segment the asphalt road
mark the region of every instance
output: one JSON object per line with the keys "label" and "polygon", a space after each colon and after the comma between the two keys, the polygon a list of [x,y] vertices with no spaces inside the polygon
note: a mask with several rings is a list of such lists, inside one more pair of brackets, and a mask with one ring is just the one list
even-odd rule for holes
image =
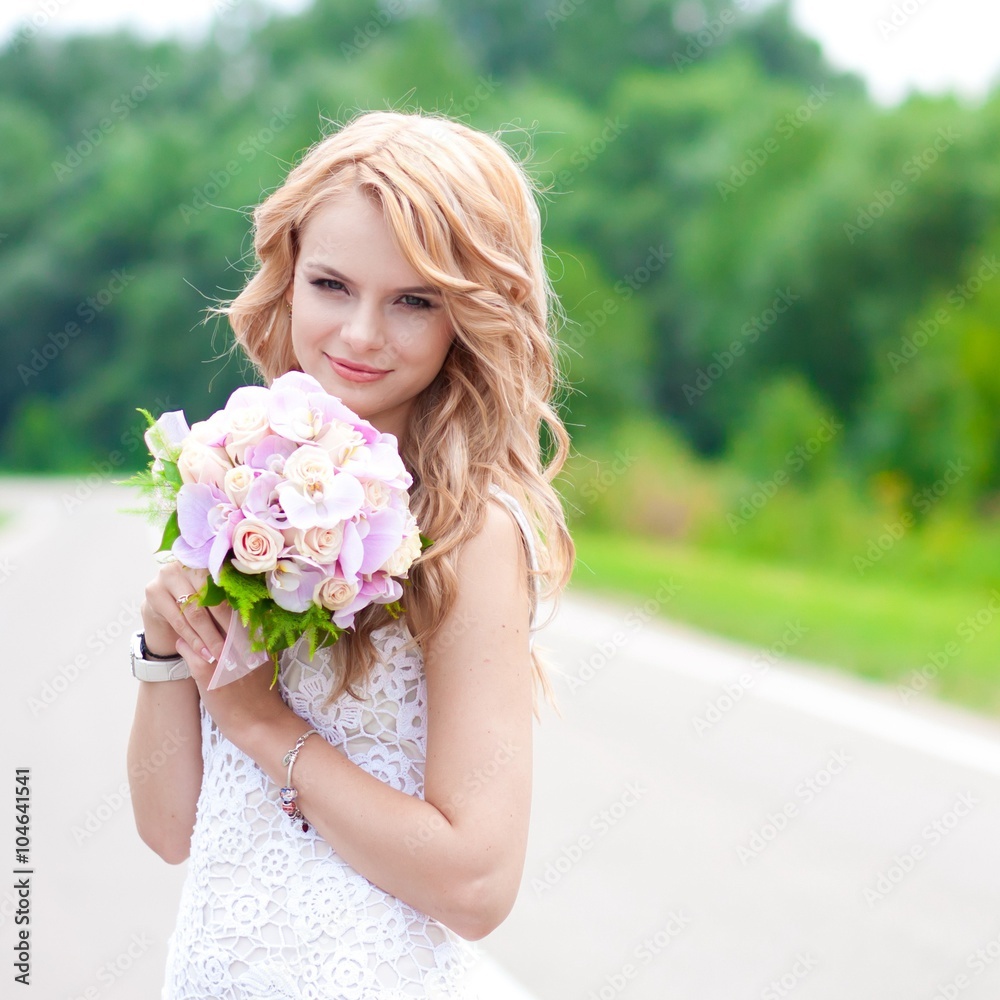
{"label": "asphalt road", "polygon": [[[896,693],[779,655],[762,662],[760,651],[722,642],[653,618],[650,611],[669,599],[669,580],[658,594],[633,606],[570,594],[537,642],[551,652],[562,720],[547,705],[536,731],[532,830],[521,895],[509,919],[480,945],[497,964],[488,999],[765,1000],[995,1000],[1000,994],[1000,724],[917,697],[904,706]],[[16,863],[14,830],[5,836],[11,873],[0,893],[0,941],[9,957],[17,940],[18,879],[30,882],[31,996],[52,1000],[156,998],[184,869],[162,863],[136,837],[128,799],[125,754],[136,690],[128,668],[128,636],[138,626],[142,588],[154,571],[152,534],[139,517],[118,512],[134,495],[95,476],[93,481],[0,479],[0,507],[17,517],[0,535],[0,607],[8,648],[3,721],[8,822],[14,827],[15,768],[30,768],[31,808],[27,865]],[[782,640],[794,654],[794,622]]]}

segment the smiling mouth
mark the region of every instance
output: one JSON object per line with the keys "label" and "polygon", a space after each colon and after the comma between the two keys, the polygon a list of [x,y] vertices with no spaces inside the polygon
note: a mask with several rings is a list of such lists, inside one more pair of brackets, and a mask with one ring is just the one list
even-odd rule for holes
{"label": "smiling mouth", "polygon": [[392,370],[381,370],[355,364],[342,359],[326,356],[329,363],[334,372],[349,381],[358,382],[367,382],[374,381],[388,374]]}

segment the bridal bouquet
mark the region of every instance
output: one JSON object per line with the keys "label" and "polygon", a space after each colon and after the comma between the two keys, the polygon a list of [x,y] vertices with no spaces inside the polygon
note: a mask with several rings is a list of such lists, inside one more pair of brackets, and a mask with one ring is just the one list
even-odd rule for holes
{"label": "bridal bouquet", "polygon": [[412,478],[399,457],[396,439],[361,419],[310,376],[296,371],[277,378],[270,387],[248,386],[235,389],[223,409],[189,427],[182,411],[167,411],[157,419],[139,407],[149,426],[144,437],[153,458],[147,470],[124,482],[140,488],[149,501],[142,514],[167,518],[159,551],[169,553],[188,567],[209,570],[205,584],[196,596],[203,607],[228,600],[235,612],[210,688],[232,681],[272,658],[277,679],[277,653],[308,635],[311,654],[335,642],[352,626],[356,614],[371,603],[385,604],[396,615],[409,567],[430,541],[421,534],[408,503]]}

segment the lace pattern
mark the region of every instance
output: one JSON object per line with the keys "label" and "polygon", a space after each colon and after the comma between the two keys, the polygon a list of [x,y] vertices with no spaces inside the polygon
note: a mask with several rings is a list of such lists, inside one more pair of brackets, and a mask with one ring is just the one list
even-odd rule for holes
{"label": "lace pattern", "polygon": [[[176,927],[168,944],[167,974],[161,1000],[340,1000],[475,1000],[465,976],[481,957],[479,947],[375,885],[347,864],[311,827],[306,833],[280,810],[277,785],[246,755],[222,735],[202,708],[204,775]],[[311,661],[303,641],[281,655],[279,685],[284,701],[306,722],[356,764],[402,793],[424,797],[427,696],[420,649],[401,649],[411,636],[403,618],[372,633],[379,660],[358,701],[346,692],[325,710],[322,705],[331,683],[330,651],[321,649]],[[495,488],[492,492],[511,509],[524,531],[527,526],[516,500]],[[536,566],[531,532],[525,534],[530,564]]]}

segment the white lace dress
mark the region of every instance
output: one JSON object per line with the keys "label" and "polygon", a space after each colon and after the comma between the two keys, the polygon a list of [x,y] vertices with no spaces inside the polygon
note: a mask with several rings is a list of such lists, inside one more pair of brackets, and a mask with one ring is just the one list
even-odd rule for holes
{"label": "white lace dress", "polygon": [[[163,1000],[476,1000],[464,978],[482,954],[477,945],[378,887],[348,865],[311,827],[305,833],[281,811],[277,787],[255,762],[224,737],[202,709],[203,780],[176,927],[169,941]],[[345,692],[328,710],[321,707],[331,682],[328,653],[321,649],[311,661],[304,642],[281,655],[279,684],[284,702],[352,761],[396,789],[422,798],[426,745],[426,686],[420,649],[399,650],[411,634],[402,618],[373,633],[379,661],[359,702]],[[510,508],[525,537],[530,564],[536,566],[533,537],[517,501],[494,487],[491,491]]]}

